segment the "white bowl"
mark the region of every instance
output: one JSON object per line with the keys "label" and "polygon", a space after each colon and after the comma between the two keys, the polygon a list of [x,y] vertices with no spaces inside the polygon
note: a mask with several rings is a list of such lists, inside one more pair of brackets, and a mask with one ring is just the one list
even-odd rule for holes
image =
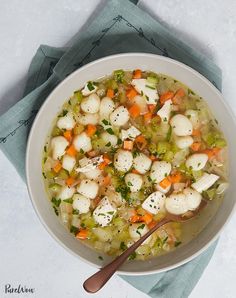
{"label": "white bowl", "polygon": [[[202,216],[202,221],[206,227],[191,241],[172,252],[147,261],[136,261],[126,262],[120,269],[118,273],[129,275],[142,275],[156,273],[172,269],[189,261],[208,248],[211,243],[218,237],[220,232],[230,217],[235,206],[235,202],[234,193],[236,193],[236,159],[232,148],[236,148],[236,139],[233,134],[236,130],[236,124],[230,109],[226,104],[221,94],[209,81],[196,71],[181,63],[168,58],[156,55],[141,53],[129,53],[110,56],[95,61],[86,65],[74,72],[56,87],[48,97],[42,106],[36,117],[31,129],[28,141],[26,160],[26,172],[28,189],[34,207],[41,221],[50,234],[64,247],[78,257],[88,263],[96,267],[102,267],[101,261],[97,258],[100,254],[85,246],[71,235],[59,221],[51,206],[46,193],[42,173],[42,154],[45,141],[48,134],[52,126],[52,122],[60,110],[64,102],[72,95],[74,91],[80,89],[88,80],[95,80],[99,78],[110,74],[117,69],[123,69],[127,70],[138,69],[147,70],[165,74],[177,79],[185,84],[195,92],[206,100],[216,118],[219,122],[228,142],[229,148],[230,170],[230,186],[221,206],[217,211],[216,205],[211,208],[208,208]],[[110,262],[110,257],[104,256],[104,263]]]}

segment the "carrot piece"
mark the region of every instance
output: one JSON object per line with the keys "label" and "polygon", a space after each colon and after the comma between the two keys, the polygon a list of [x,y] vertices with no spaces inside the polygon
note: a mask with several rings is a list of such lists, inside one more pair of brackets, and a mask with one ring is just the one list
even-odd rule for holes
{"label": "carrot piece", "polygon": [[146,147],[147,143],[147,142],[144,136],[142,135],[138,135],[140,136],[136,137],[135,142],[138,148],[138,149],[142,150]]}
{"label": "carrot piece", "polygon": [[107,97],[113,98],[114,96],[114,90],[110,88],[107,89],[107,95],[106,93]]}
{"label": "carrot piece", "polygon": [[141,218],[139,215],[134,215],[130,217],[130,222],[133,223],[140,222]]}
{"label": "carrot piece", "polygon": [[97,154],[98,153],[94,150],[90,150],[92,151],[87,152],[87,155],[90,157],[95,157]]}
{"label": "carrot piece", "polygon": [[58,161],[53,168],[53,170],[56,174],[57,173],[61,170],[62,166],[61,162],[59,161]]}
{"label": "carrot piece", "polygon": [[217,147],[210,149],[206,149],[201,152],[207,154],[209,159],[213,157],[217,154],[218,154],[218,152],[222,149],[219,148],[215,148]]}
{"label": "carrot piece", "polygon": [[143,115],[145,123],[147,124],[151,121],[153,113],[152,115],[152,112],[149,112]]}
{"label": "carrot piece", "polygon": [[165,178],[158,184],[164,189],[168,188],[171,184],[171,182],[168,178],[168,177]]}
{"label": "carrot piece", "polygon": [[66,130],[63,134],[65,138],[66,138],[68,142],[71,142],[72,140],[72,130]]}
{"label": "carrot piece", "polygon": [[126,94],[127,98],[129,99],[133,99],[138,93],[132,86],[131,87],[127,89]]}
{"label": "carrot piece", "polygon": [[174,92],[170,91],[168,91],[164,93],[160,96],[160,103],[162,104],[166,103],[164,102],[166,101],[173,98],[174,96]]}
{"label": "carrot piece", "polygon": [[109,185],[111,181],[111,177],[107,175],[107,176],[104,177],[102,183],[103,186],[105,186]]}
{"label": "carrot piece", "polygon": [[104,162],[108,163],[107,164],[111,163],[111,160],[107,154],[103,154],[103,158]]}
{"label": "carrot piece", "polygon": [[182,175],[180,171],[175,171],[177,172],[172,173],[168,178],[171,183],[179,183],[182,179]]}
{"label": "carrot piece", "polygon": [[148,224],[148,228],[151,229],[155,226],[157,222],[153,220],[153,221]]}
{"label": "carrot piece", "polygon": [[152,113],[153,113],[156,107],[156,105],[154,104],[148,104],[148,110]]}
{"label": "carrot piece", "polygon": [[91,124],[88,124],[86,130],[86,134],[91,137],[92,136],[94,135],[97,129],[95,125]]}
{"label": "carrot piece", "polygon": [[141,111],[139,106],[137,104],[133,104],[129,109],[130,110],[128,110],[132,118],[137,118],[140,114]]}
{"label": "carrot piece", "polygon": [[75,181],[73,177],[70,177],[66,179],[66,184],[67,186],[71,186]]}
{"label": "carrot piece", "polygon": [[201,143],[199,142],[195,142],[190,146],[193,151],[199,151],[200,147],[201,147]]}
{"label": "carrot piece", "polygon": [[77,233],[76,238],[78,239],[82,239],[83,240],[88,238],[88,230],[86,229],[82,229]]}
{"label": "carrot piece", "polygon": [[133,79],[140,79],[142,74],[142,71],[140,69],[136,69],[135,71],[134,69],[133,75]]}
{"label": "carrot piece", "polygon": [[181,88],[177,90],[173,98],[172,97],[172,102],[175,104],[180,104],[182,100],[182,99],[185,95],[185,92],[183,88]]}
{"label": "carrot piece", "polygon": [[77,154],[77,152],[74,146],[75,145],[71,145],[66,151],[67,154],[73,157]]}
{"label": "carrot piece", "polygon": [[154,155],[150,155],[149,157],[152,161],[156,161],[157,159],[158,158]]}
{"label": "carrot piece", "polygon": [[132,171],[131,172],[135,174],[140,174],[136,169],[132,169]]}
{"label": "carrot piece", "polygon": [[126,150],[130,150],[130,152],[133,148],[133,141],[129,140],[125,140],[123,146],[124,149]]}
{"label": "carrot piece", "polygon": [[193,129],[192,134],[192,136],[199,136],[197,137],[201,136],[201,132],[200,129]]}
{"label": "carrot piece", "polygon": [[100,170],[104,170],[106,166],[110,163],[111,163],[111,161],[108,155],[104,154],[103,157],[103,162],[101,162],[98,166],[98,167]]}
{"label": "carrot piece", "polygon": [[141,217],[141,220],[145,222],[147,225],[151,223],[153,219],[153,215],[149,213],[147,213]]}

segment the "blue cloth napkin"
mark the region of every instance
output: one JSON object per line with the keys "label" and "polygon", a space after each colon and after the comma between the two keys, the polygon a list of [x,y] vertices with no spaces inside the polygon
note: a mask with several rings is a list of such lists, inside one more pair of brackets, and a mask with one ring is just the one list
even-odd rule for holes
{"label": "blue cloth napkin", "polygon": [[[168,30],[133,3],[126,0],[110,0],[86,29],[79,33],[71,47],[58,49],[44,45],[40,46],[30,66],[24,97],[15,105],[0,117],[0,148],[15,167],[21,177],[25,181],[25,170],[24,166],[26,145],[28,133],[35,116],[40,107],[53,88],[69,74],[83,65],[98,58],[113,54],[125,52],[147,52],[167,56],[185,63],[200,72],[212,82],[217,88],[221,90],[221,72],[219,68],[205,57],[179,40]],[[138,289],[153,297],[177,298],[182,297],[188,297],[211,258],[216,244],[213,244],[209,249],[193,260],[182,266],[167,272],[145,276],[120,276],[125,280]]]}

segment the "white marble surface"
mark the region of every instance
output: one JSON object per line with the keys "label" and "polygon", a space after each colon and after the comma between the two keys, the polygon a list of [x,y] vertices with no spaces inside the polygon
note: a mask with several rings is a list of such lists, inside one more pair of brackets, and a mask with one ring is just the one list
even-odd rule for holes
{"label": "white marble surface", "polygon": [[[53,240],[41,225],[32,208],[27,192],[26,187],[4,155],[0,152],[0,179],[1,183],[0,220],[0,297],[16,297],[59,298],[90,297],[82,290],[82,281],[95,270],[91,267],[84,264],[68,253]],[[1,7],[0,14],[0,80],[1,84],[0,95],[0,113],[2,113],[21,97],[27,71],[30,62],[39,44],[49,44],[55,46],[64,46],[84,23],[95,7],[102,1],[96,0],[85,1],[81,0],[23,0],[19,1],[15,0],[8,1],[0,0]],[[223,92],[232,109],[236,112],[236,104],[235,100],[236,88],[235,80],[236,72],[235,54],[236,46],[236,2],[232,0],[223,1],[217,0],[141,0],[140,5],[151,12],[156,17],[177,33],[179,37],[214,60],[223,69]],[[234,215],[222,235],[215,253],[210,263],[190,297],[195,298],[201,297],[232,298],[236,296],[236,257],[235,253],[236,241],[235,227],[236,223],[236,215]],[[93,297],[103,298],[148,297],[115,276],[104,289]],[[35,294],[22,295],[16,294],[4,295],[4,286],[7,282],[15,286],[20,284],[35,288]]]}

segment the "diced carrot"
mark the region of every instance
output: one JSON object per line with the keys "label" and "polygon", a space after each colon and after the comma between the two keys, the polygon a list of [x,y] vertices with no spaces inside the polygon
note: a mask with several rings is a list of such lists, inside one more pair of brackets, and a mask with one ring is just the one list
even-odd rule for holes
{"label": "diced carrot", "polygon": [[126,150],[130,150],[130,152],[133,148],[133,141],[129,140],[125,140],[123,144],[123,148]]}
{"label": "diced carrot", "polygon": [[131,87],[127,89],[126,94],[127,98],[129,99],[133,99],[138,93],[132,86]]}
{"label": "diced carrot", "polygon": [[111,163],[111,160],[107,154],[103,154],[103,158],[104,162],[108,163],[107,164]]}
{"label": "diced carrot", "polygon": [[148,124],[151,120],[153,115],[152,112],[149,112],[143,115],[145,123]]}
{"label": "diced carrot", "polygon": [[92,151],[87,152],[87,155],[90,157],[95,157],[97,154],[98,153],[94,150],[90,150]]}
{"label": "diced carrot", "polygon": [[140,174],[136,169],[132,169],[132,171],[131,172],[135,174]]}
{"label": "diced carrot", "polygon": [[152,222],[148,224],[148,228],[151,229],[158,223],[156,221],[152,221]]}
{"label": "diced carrot", "polygon": [[169,181],[172,183],[179,183],[182,179],[182,175],[180,171],[177,171],[168,176]]}
{"label": "diced carrot", "polygon": [[140,222],[141,221],[141,217],[138,215],[134,215],[130,217],[130,222],[133,223]]}
{"label": "diced carrot", "polygon": [[92,136],[94,135],[97,129],[95,125],[91,124],[88,124],[86,130],[86,134],[91,137]]}
{"label": "diced carrot", "polygon": [[77,154],[77,152],[74,146],[75,145],[71,145],[66,151],[67,154],[73,157]]}
{"label": "diced carrot", "polygon": [[103,186],[105,186],[109,185],[111,181],[111,177],[107,175],[107,176],[104,177],[102,183]]}
{"label": "diced carrot", "polygon": [[157,159],[158,158],[154,155],[150,155],[149,157],[152,161],[156,161]]}
{"label": "diced carrot", "polygon": [[173,98],[174,94],[174,92],[170,91],[168,91],[164,93],[160,96],[160,103],[162,104],[166,103],[164,102],[166,101]]}
{"label": "diced carrot", "polygon": [[200,147],[201,147],[201,143],[199,142],[195,142],[189,147],[194,151],[199,151]]}
{"label": "diced carrot", "polygon": [[65,138],[66,138],[68,142],[71,142],[72,140],[72,130],[66,130],[63,134]]}
{"label": "diced carrot", "polygon": [[148,110],[152,113],[153,113],[156,107],[156,105],[154,104],[148,104]]}
{"label": "diced carrot", "polygon": [[178,104],[180,104],[182,100],[182,99],[185,95],[185,92],[183,88],[181,88],[177,90],[173,98],[172,97],[172,102],[177,105]]}
{"label": "diced carrot", "polygon": [[153,215],[149,213],[147,213],[141,217],[141,220],[145,222],[147,225],[151,223],[153,218]]}
{"label": "diced carrot", "polygon": [[53,168],[53,170],[56,174],[57,173],[61,170],[62,166],[61,162],[59,161],[58,161]]}
{"label": "diced carrot", "polygon": [[218,148],[214,147],[216,148],[208,149],[206,149],[201,152],[207,154],[209,159],[213,157],[218,154],[218,152],[222,149]]}
{"label": "diced carrot", "polygon": [[78,239],[82,239],[83,240],[88,238],[88,230],[86,229],[82,229],[77,233],[76,238]]}
{"label": "diced carrot", "polygon": [[168,178],[168,177],[165,178],[158,184],[164,189],[168,188],[171,184],[171,182]]}
{"label": "diced carrot", "polygon": [[113,98],[114,96],[114,90],[110,88],[107,89],[107,95],[106,93],[107,97]]}
{"label": "diced carrot", "polygon": [[139,106],[137,104],[133,104],[129,109],[128,111],[129,111],[131,117],[133,118],[137,118],[140,114],[141,110]]}
{"label": "diced carrot", "polygon": [[138,148],[138,149],[142,150],[146,147],[147,143],[147,142],[144,136],[142,135],[138,135],[140,136],[136,137],[135,142]]}
{"label": "diced carrot", "polygon": [[66,179],[66,184],[67,186],[71,186],[75,181],[73,177],[70,177]]}
{"label": "diced carrot", "polygon": [[137,70],[134,70],[133,74],[133,78],[136,79],[140,79],[142,74],[142,71],[139,69],[135,69]]}
{"label": "diced carrot", "polygon": [[98,166],[98,167],[100,170],[104,170],[106,166],[110,163],[111,163],[111,161],[108,155],[104,154],[103,157],[103,162],[101,162]]}
{"label": "diced carrot", "polygon": [[196,136],[197,137],[201,136],[201,132],[200,129],[193,129],[192,134],[192,136]]}
{"label": "diced carrot", "polygon": [[97,206],[101,200],[101,198],[100,197],[97,197],[91,201],[93,202],[95,206]]}

